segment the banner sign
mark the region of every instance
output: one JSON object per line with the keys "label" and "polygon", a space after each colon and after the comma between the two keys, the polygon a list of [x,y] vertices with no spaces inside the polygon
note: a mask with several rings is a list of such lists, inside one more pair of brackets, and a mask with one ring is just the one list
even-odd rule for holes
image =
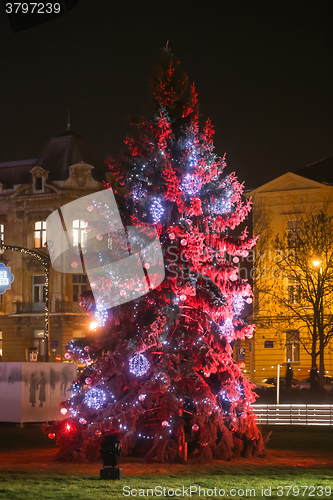
{"label": "banner sign", "polygon": [[6,267],[4,263],[0,263],[0,294],[3,294],[6,290],[10,289],[10,286],[14,279],[14,275],[10,272],[10,267]]}

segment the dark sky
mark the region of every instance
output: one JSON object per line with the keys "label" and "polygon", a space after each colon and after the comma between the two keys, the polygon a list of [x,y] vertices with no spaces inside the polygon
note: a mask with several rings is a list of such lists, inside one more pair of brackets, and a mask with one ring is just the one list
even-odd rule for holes
{"label": "dark sky", "polygon": [[1,128],[0,161],[36,158],[49,137],[66,130],[67,110],[70,106],[72,128],[90,141],[103,157],[108,153],[115,154],[122,148],[122,142],[129,130],[127,116],[142,114],[149,104],[148,81],[167,39],[175,55],[196,85],[201,105],[202,119],[211,118],[216,130],[216,152],[221,155],[227,153],[228,171],[235,171],[241,181],[245,180],[248,188],[333,154],[332,133],[332,20],[329,1],[262,2],[229,0],[217,2],[202,2],[197,10],[193,2],[153,2],[149,8],[145,3],[116,2],[109,0],[81,0],[75,8],[62,17],[38,27],[13,34],[2,4],[0,17],[1,91]]}

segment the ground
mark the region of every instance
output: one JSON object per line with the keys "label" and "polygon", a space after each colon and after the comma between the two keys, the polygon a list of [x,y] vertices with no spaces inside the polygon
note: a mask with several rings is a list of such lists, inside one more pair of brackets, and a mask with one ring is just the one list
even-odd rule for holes
{"label": "ground", "polygon": [[[166,497],[185,498],[191,494],[191,498],[198,499],[201,486],[200,498],[221,498],[224,490],[224,498],[263,498],[268,495],[270,499],[279,498],[332,498],[329,488],[333,489],[333,429],[327,428],[263,427],[264,435],[273,429],[266,458],[240,459],[230,462],[218,461],[199,465],[190,461],[184,465],[154,464],[148,465],[137,459],[122,459],[123,479],[120,481],[99,481],[100,464],[63,464],[54,460],[57,451],[54,442],[41,435],[38,426],[23,429],[1,426],[0,431],[0,499],[13,500],[55,500],[118,499],[131,498],[145,494],[142,498],[152,498],[152,491],[147,495],[147,488],[153,489],[155,497],[162,498]],[[161,489],[154,490],[159,485]]]}

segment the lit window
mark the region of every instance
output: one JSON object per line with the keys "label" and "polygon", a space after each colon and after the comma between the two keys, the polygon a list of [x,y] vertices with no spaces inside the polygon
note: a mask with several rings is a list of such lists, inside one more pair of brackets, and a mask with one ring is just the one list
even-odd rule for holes
{"label": "lit window", "polygon": [[34,347],[37,348],[37,354],[40,356],[44,356],[45,354],[45,332],[41,330],[34,330]]}
{"label": "lit window", "polygon": [[87,221],[81,220],[74,220],[73,223],[73,245],[74,247],[78,247],[80,246],[82,250],[85,250],[87,246],[87,234],[86,230],[87,226]]}
{"label": "lit window", "polygon": [[0,224],[0,239],[3,243],[4,241],[4,225],[2,224]]}
{"label": "lit window", "polygon": [[300,347],[299,335],[299,331],[297,330],[288,330],[286,333],[286,361],[289,362],[299,362],[300,360],[300,352],[299,345]]}
{"label": "lit window", "polygon": [[36,303],[41,303],[46,302],[45,291],[45,275],[34,275],[33,278],[33,302]]}
{"label": "lit window", "polygon": [[72,275],[73,283],[73,302],[79,302],[80,300],[80,295],[88,289],[88,284],[87,275],[74,274]]}
{"label": "lit window", "polygon": [[287,223],[287,230],[288,248],[292,248],[296,247],[297,244],[299,239],[300,233],[300,220],[298,219],[294,219],[292,220],[288,220]]}
{"label": "lit window", "polygon": [[35,249],[36,248],[41,248],[46,246],[46,222],[44,221],[39,221],[35,223],[34,242]]}

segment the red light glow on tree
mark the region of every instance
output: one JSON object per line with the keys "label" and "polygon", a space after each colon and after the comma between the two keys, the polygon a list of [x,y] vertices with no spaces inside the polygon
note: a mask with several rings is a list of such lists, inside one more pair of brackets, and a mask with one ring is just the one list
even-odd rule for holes
{"label": "red light glow on tree", "polygon": [[[243,187],[234,174],[224,175],[225,159],[216,155],[213,142],[214,130],[209,120],[200,128],[198,98],[194,88],[169,50],[165,49],[152,82],[153,98],[152,115],[137,123],[137,134],[126,139],[127,152],[116,162],[108,158],[111,172],[125,187],[115,195],[125,226],[156,226],[163,251],[166,277],[158,287],[137,299],[113,308],[97,335],[73,341],[68,346],[68,354],[75,361],[88,364],[78,378],[65,407],[71,411],[70,423],[86,419],[87,425],[77,425],[72,439],[57,434],[60,449],[59,456],[62,460],[92,459],[98,458],[100,443],[96,438],[114,432],[122,439],[123,453],[128,456],[140,441],[140,450],[145,450],[147,461],[183,461],[186,436],[190,436],[199,457],[203,462],[212,458],[228,460],[242,455],[248,457],[264,453],[264,444],[251,407],[255,399],[250,384],[233,358],[232,343],[238,339],[251,338],[255,327],[247,324],[242,317],[243,306],[252,298],[250,283],[240,277],[238,270],[239,258],[247,255],[256,242],[256,238],[249,238],[246,228],[234,234],[233,230],[243,223],[251,208],[251,202],[243,199]],[[150,265],[149,279],[154,280],[154,266]],[[118,283],[126,294],[126,283]],[[88,388],[85,382],[87,377],[92,378]]]}

